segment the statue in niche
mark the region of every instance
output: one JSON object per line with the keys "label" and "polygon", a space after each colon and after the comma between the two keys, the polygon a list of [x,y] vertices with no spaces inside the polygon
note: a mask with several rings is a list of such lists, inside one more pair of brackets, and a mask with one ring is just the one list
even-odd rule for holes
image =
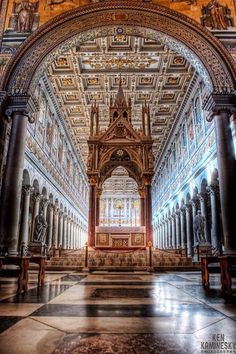
{"label": "statue in niche", "polygon": [[198,212],[193,221],[193,227],[194,235],[196,242],[201,243],[202,243],[206,242],[205,231],[205,217],[201,215],[201,213],[199,209]]}
{"label": "statue in niche", "polygon": [[36,216],[35,221],[35,227],[33,239],[33,242],[45,244],[46,238],[47,223],[43,214],[43,213],[42,209],[39,214]]}
{"label": "statue in niche", "polygon": [[48,122],[47,124],[46,133],[46,140],[49,147],[51,147],[53,139],[53,129],[52,125]]}
{"label": "statue in niche", "polygon": [[69,178],[70,175],[70,171],[71,173],[70,169],[71,171],[70,161],[69,157],[67,157],[66,170],[67,175]]}
{"label": "statue in niche", "polygon": [[32,32],[32,30],[37,28],[38,26],[39,21],[38,6],[39,2],[29,2],[29,0],[22,0],[19,3],[13,2],[13,7],[12,14],[10,18],[10,26],[14,31],[22,33],[27,33]]}
{"label": "statue in niche", "polygon": [[227,5],[225,6],[221,5],[218,1],[219,0],[211,0],[207,5],[202,7],[202,14],[201,21],[202,25],[207,27],[211,27],[211,29],[226,30],[231,26],[233,27],[234,26],[233,19],[231,16],[231,11]]}
{"label": "statue in niche", "polygon": [[58,151],[58,160],[60,164],[62,162],[63,152],[63,145],[62,142],[59,146]]}

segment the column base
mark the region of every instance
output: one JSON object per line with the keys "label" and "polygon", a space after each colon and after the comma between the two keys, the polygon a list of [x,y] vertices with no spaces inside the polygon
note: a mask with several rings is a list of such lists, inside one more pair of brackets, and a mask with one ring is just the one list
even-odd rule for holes
{"label": "column base", "polygon": [[19,254],[19,252],[15,250],[8,250],[8,256],[18,256]]}
{"label": "column base", "polygon": [[224,250],[223,253],[224,256],[235,256],[236,254],[236,250]]}
{"label": "column base", "polygon": [[91,270],[87,267],[84,267],[82,270],[83,273],[89,273],[90,271]]}
{"label": "column base", "polygon": [[147,267],[147,272],[154,272],[154,267],[149,267],[151,266]]}

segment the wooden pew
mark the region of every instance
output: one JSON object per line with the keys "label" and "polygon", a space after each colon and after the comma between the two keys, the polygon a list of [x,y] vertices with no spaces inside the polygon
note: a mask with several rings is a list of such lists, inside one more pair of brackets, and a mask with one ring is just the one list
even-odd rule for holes
{"label": "wooden pew", "polygon": [[219,257],[215,256],[209,256],[205,255],[207,256],[201,256],[201,267],[202,281],[202,285],[205,287],[209,287],[209,274],[212,273],[220,273],[220,263],[219,265],[215,265],[213,266],[214,263],[219,263]]}
{"label": "wooden pew", "polygon": [[4,256],[6,257],[2,257],[1,261],[2,265],[15,265],[19,266],[18,283],[17,293],[19,294],[28,290],[28,272],[30,260],[30,257],[26,256]]}
{"label": "wooden pew", "polygon": [[38,276],[38,286],[42,286],[44,285],[45,271],[46,256],[36,255],[32,255],[30,258],[30,263],[35,263],[39,265]]}
{"label": "wooden pew", "polygon": [[[17,293],[19,294],[28,290],[28,276],[29,264],[31,263],[35,263],[39,265],[38,276],[38,286],[43,286],[44,284],[45,272],[45,267],[46,257],[44,256],[38,255],[35,255],[31,256],[10,256],[0,257],[0,270],[3,264],[4,265],[16,265],[20,267],[17,271],[18,279],[18,284]],[[11,275],[11,269],[5,271]]]}
{"label": "wooden pew", "polygon": [[221,279],[222,291],[225,292],[231,293],[232,291],[232,276],[236,276],[236,256],[221,256],[223,257],[219,257],[221,272]]}

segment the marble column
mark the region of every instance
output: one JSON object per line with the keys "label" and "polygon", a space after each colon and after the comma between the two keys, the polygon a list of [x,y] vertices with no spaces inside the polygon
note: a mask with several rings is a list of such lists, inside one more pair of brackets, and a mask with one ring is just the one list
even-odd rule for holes
{"label": "marble column", "polygon": [[163,248],[163,224],[161,221],[160,228],[160,248]]}
{"label": "marble column", "polygon": [[59,213],[58,206],[54,206],[53,215],[53,230],[52,245],[56,247],[57,249],[58,245],[58,215]]}
{"label": "marble column", "polygon": [[165,233],[164,238],[164,248],[167,249],[168,247],[168,228],[167,219],[165,219],[164,224],[165,225],[164,228],[164,235]]}
{"label": "marble column", "polygon": [[182,208],[180,210],[180,221],[181,237],[181,245],[182,249],[185,249],[186,243],[186,229],[185,214],[185,210],[186,209]]}
{"label": "marble column", "polygon": [[161,224],[159,224],[158,233],[158,248],[161,248]]}
{"label": "marble column", "polygon": [[180,227],[180,211],[176,211],[176,247],[179,248],[181,247],[181,238],[180,234],[181,236]]}
{"label": "marble column", "polygon": [[89,189],[89,208],[88,223],[89,227],[88,234],[88,245],[92,247],[95,246],[95,232],[96,222],[95,218],[96,208],[95,202],[96,196],[96,187],[94,184],[90,184]]}
{"label": "marble column", "polygon": [[172,247],[175,248],[176,248],[176,234],[175,215],[173,214],[171,218],[171,222],[172,234]]}
{"label": "marble column", "polygon": [[166,224],[164,219],[163,221],[163,249],[167,248],[166,247]]}
{"label": "marble column", "polygon": [[33,210],[32,221],[31,236],[31,240],[35,239],[34,238],[35,226],[35,220],[39,213],[40,202],[42,197],[39,193],[35,193],[37,194],[34,194],[32,198],[33,198],[34,203]]}
{"label": "marble column", "polygon": [[152,222],[152,201],[151,190],[151,186],[152,185],[148,184],[146,186],[146,199],[145,203],[146,215],[146,242],[148,243],[149,241],[153,242]]}
{"label": "marble column", "polygon": [[27,245],[29,240],[29,213],[30,197],[32,190],[31,186],[23,186],[23,205],[22,212],[21,231],[21,242],[24,242],[26,246]]}
{"label": "marble column", "polygon": [[72,218],[71,225],[71,232],[70,230],[71,236],[71,247],[69,248],[73,249],[74,247],[74,222]]}
{"label": "marble column", "polygon": [[72,219],[68,218],[67,233],[68,236],[67,237],[68,247],[66,248],[71,249],[71,220]]}
{"label": "marble column", "polygon": [[219,175],[219,182],[220,196],[224,242],[224,252],[227,254],[236,253],[236,236],[235,238],[236,230],[235,203],[236,197],[236,166],[232,135],[230,124],[229,111],[224,108],[219,108],[215,115],[214,119],[216,134],[217,155]]}
{"label": "marble column", "polygon": [[52,247],[52,243],[53,227],[53,205],[51,204],[50,203],[48,207],[49,213],[48,227],[48,231],[47,244],[50,249]]}
{"label": "marble column", "polygon": [[78,235],[79,237],[78,223],[76,223],[76,228],[75,241],[75,245],[78,250],[79,247],[79,239]]}
{"label": "marble column", "polygon": [[76,247],[78,250],[79,246],[79,227],[77,223],[76,226],[76,241],[75,239],[76,243]]}
{"label": "marble column", "polygon": [[47,218],[47,209],[49,202],[49,200],[44,198],[42,201],[42,206],[43,214],[45,218],[46,220]]}
{"label": "marble column", "polygon": [[[4,159],[6,147],[6,143],[8,126],[10,120],[5,117],[6,116],[0,115],[0,185],[2,185],[3,172],[4,166]],[[0,103],[1,101],[1,91],[0,93]]]}
{"label": "marble column", "polygon": [[75,236],[76,228],[76,224],[74,220],[73,225],[73,239],[72,248],[75,249],[75,238],[76,234]]}
{"label": "marble column", "polygon": [[97,188],[96,189],[96,226],[99,226],[100,222],[100,203],[101,189]]}
{"label": "marble column", "polygon": [[82,247],[82,243],[81,240],[82,242],[81,237],[81,226],[79,223],[78,228],[78,247],[81,248]]}
{"label": "marble column", "polygon": [[162,225],[162,247],[164,250],[165,246],[165,220],[163,220]]}
{"label": "marble column", "polygon": [[17,108],[9,110],[8,115],[11,115],[12,119],[12,124],[8,150],[6,164],[2,184],[0,208],[0,245],[6,249],[7,249],[9,254],[13,255],[17,254],[19,226],[20,208],[22,185],[22,180],[24,157],[27,128],[27,121],[28,119],[25,115],[24,109]]}
{"label": "marble column", "polygon": [[233,126],[234,132],[234,138],[236,138],[236,112],[234,113],[233,113],[231,117],[231,121]]}
{"label": "marble column", "polygon": [[62,248],[65,249],[67,248],[67,214],[64,214],[63,221],[63,237],[62,244]]}
{"label": "marble column", "polygon": [[168,248],[172,248],[172,226],[171,217],[168,217],[168,221],[167,219],[168,225]]}
{"label": "marble column", "polygon": [[[198,204],[198,200],[195,196],[191,201],[192,211],[192,219],[194,223],[195,216],[197,215]],[[193,231],[193,242],[195,246],[198,242],[196,238],[196,236],[194,232],[194,228]]]}
{"label": "marble column", "polygon": [[142,190],[138,193],[140,193],[140,224],[141,226],[145,226],[145,191]]}
{"label": "marble column", "polygon": [[209,188],[210,193],[211,207],[211,243],[213,248],[218,248],[219,246],[220,237],[219,226],[219,219],[218,200],[217,195],[219,188],[218,190],[218,186],[211,185]]}
{"label": "marble column", "polygon": [[186,207],[186,224],[187,242],[187,255],[188,257],[192,257],[193,255],[193,226],[192,215],[192,211],[191,204],[187,204]]}
{"label": "marble column", "polygon": [[59,225],[58,236],[59,234],[58,241],[58,247],[62,247],[63,237],[63,213],[61,210],[59,213],[59,222],[58,227]]}
{"label": "marble column", "polygon": [[209,223],[207,211],[207,195],[206,193],[203,193],[199,194],[200,205],[201,215],[204,216],[205,220],[204,230],[205,234],[206,241],[209,242],[210,242],[210,236]]}
{"label": "marble column", "polygon": [[74,221],[73,236],[73,249],[77,248],[76,247],[76,222]]}

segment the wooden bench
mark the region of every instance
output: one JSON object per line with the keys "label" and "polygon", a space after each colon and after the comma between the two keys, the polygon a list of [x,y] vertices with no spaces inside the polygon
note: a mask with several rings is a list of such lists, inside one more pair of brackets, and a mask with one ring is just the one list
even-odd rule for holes
{"label": "wooden bench", "polygon": [[19,266],[18,280],[18,284],[17,293],[19,293],[26,292],[28,289],[28,272],[30,260],[30,257],[26,256],[4,256],[6,257],[2,257],[1,262],[2,265],[15,265]]}
{"label": "wooden bench", "polygon": [[221,272],[221,279],[222,291],[225,292],[231,293],[232,291],[232,276],[236,276],[236,256],[221,256],[223,257],[219,257]]}
{"label": "wooden bench", "polygon": [[[1,257],[0,260],[0,270],[2,265],[15,265],[19,266],[19,270],[17,272],[18,280],[18,284],[17,293],[27,292],[28,288],[28,276],[29,264],[31,263],[35,263],[39,265],[38,276],[38,286],[43,286],[44,284],[45,272],[45,267],[46,257],[44,256],[38,255],[35,255],[31,256],[11,256]],[[10,276],[12,272],[12,269],[7,270],[7,272]]]}
{"label": "wooden bench", "polygon": [[35,263],[39,265],[38,276],[38,286],[42,286],[44,285],[45,271],[46,256],[36,255],[34,255],[30,257],[30,263]]}
{"label": "wooden bench", "polygon": [[219,257],[215,256],[202,256],[201,259],[201,269],[202,281],[202,285],[205,287],[209,287],[209,274],[212,273],[220,273],[220,268]]}

